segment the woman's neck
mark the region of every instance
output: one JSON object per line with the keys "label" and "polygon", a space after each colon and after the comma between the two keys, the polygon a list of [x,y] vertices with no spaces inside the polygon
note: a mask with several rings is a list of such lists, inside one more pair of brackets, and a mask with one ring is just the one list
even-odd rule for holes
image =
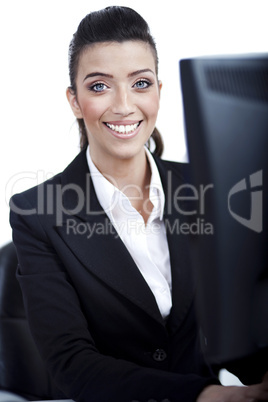
{"label": "woman's neck", "polygon": [[125,193],[130,191],[134,187],[141,189],[142,192],[145,187],[150,184],[151,173],[149,163],[146,155],[145,148],[139,154],[134,157],[130,158],[123,159],[113,158],[107,158],[105,159],[96,157],[91,154],[91,158],[98,169],[107,179],[121,191]]}
{"label": "woman's neck", "polygon": [[93,155],[91,156],[94,163],[98,169],[108,180],[128,197],[132,205],[142,216],[146,224],[153,207],[149,200],[149,190],[151,178],[151,171],[149,162],[146,155],[145,149],[143,149],[141,153],[134,158],[128,159],[118,159],[114,160],[110,158],[107,160],[95,160]]}

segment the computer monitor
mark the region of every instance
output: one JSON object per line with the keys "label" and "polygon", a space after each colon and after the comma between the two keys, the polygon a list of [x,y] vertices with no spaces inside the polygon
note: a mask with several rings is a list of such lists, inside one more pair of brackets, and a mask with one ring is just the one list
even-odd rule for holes
{"label": "computer monitor", "polygon": [[[199,228],[191,237],[193,253],[193,262],[197,279],[197,311],[203,334],[205,355],[210,362],[223,367],[228,363],[255,355],[262,356],[262,351],[267,351],[268,343],[268,191],[268,54],[253,55],[198,57],[179,61],[187,144],[193,184],[200,199],[198,212]],[[268,368],[268,361],[263,363]]]}

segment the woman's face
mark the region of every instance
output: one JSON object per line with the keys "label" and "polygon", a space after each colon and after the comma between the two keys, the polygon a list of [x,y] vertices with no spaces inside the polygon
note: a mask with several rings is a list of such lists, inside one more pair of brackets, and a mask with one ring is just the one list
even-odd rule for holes
{"label": "woman's face", "polygon": [[76,81],[77,93],[73,94],[67,89],[67,95],[75,116],[84,120],[90,145],[91,157],[97,166],[101,162],[102,167],[106,160],[130,159],[139,156],[144,152],[143,147],[152,133],[155,125],[159,107],[160,84],[157,79],[155,61],[152,50],[148,44],[140,41],[126,41],[122,43],[112,42],[95,44],[86,48],[80,56]]}

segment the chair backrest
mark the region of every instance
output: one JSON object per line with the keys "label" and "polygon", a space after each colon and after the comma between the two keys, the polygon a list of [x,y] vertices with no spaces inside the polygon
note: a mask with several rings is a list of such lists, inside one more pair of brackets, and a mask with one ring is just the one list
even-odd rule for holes
{"label": "chair backrest", "polygon": [[22,295],[19,284],[16,278],[17,259],[14,244],[10,243],[0,249],[0,389],[9,391],[25,397],[29,400],[54,399],[64,399],[63,393],[56,388],[48,374],[40,357],[36,346],[31,336],[25,314]]}

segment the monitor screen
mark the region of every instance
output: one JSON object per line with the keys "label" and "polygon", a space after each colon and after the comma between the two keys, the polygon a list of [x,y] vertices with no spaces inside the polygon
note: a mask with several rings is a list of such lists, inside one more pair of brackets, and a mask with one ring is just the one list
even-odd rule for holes
{"label": "monitor screen", "polygon": [[203,335],[205,355],[210,362],[220,365],[257,354],[261,351],[267,351],[268,343],[268,203],[267,195],[268,185],[268,54],[251,55],[199,57],[180,60],[180,72],[187,144],[193,185],[200,198],[198,216],[200,227],[191,237],[193,252],[193,260],[197,281],[197,311]]}

